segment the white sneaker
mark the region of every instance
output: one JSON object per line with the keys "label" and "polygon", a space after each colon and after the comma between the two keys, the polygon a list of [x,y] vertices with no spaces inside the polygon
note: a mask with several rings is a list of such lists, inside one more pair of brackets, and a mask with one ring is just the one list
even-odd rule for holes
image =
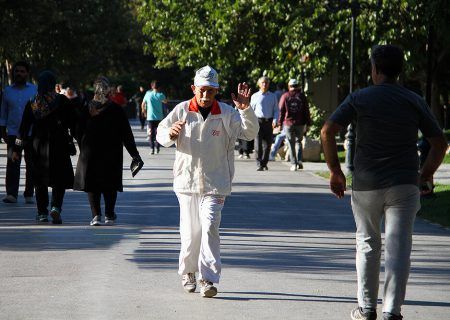
{"label": "white sneaker", "polygon": [[184,274],[182,277],[182,284],[185,291],[185,292],[190,293],[195,292],[196,288],[196,280],[195,273],[187,273],[189,274]]}
{"label": "white sneaker", "polygon": [[297,166],[298,165],[294,164],[292,166],[291,164],[290,171],[297,171]]}
{"label": "white sneaker", "polygon": [[250,155],[245,155],[244,158],[246,159],[250,159]]}
{"label": "white sneaker", "polygon": [[91,226],[100,226],[101,224],[101,216],[98,215],[96,216],[91,220],[90,225]]}
{"label": "white sneaker", "polygon": [[239,154],[238,158],[241,159],[243,159],[244,155],[243,154]]}
{"label": "white sneaker", "polygon": [[12,195],[7,195],[3,198],[3,202],[6,203],[17,203],[17,198]]}
{"label": "white sneaker", "polygon": [[199,281],[200,287],[200,293],[202,297],[210,298],[215,296],[217,293],[217,288],[213,286],[213,283],[209,281],[205,280],[201,280]]}

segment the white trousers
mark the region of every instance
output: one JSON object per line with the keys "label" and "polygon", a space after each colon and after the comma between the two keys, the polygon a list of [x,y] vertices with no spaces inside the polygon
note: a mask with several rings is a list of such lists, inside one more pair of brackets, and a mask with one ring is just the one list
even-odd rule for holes
{"label": "white trousers", "polygon": [[199,272],[199,279],[210,281],[214,283],[219,283],[221,269],[219,228],[221,217],[221,213],[226,197],[222,195],[207,195],[180,193],[176,193],[180,207],[180,226],[181,248],[179,258],[179,269],[178,273],[181,275],[189,273]]}

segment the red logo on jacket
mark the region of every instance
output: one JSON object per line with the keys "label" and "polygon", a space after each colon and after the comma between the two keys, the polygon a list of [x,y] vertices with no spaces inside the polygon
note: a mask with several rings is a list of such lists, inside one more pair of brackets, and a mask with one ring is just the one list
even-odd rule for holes
{"label": "red logo on jacket", "polygon": [[220,131],[218,130],[212,130],[212,136],[219,136],[220,135]]}

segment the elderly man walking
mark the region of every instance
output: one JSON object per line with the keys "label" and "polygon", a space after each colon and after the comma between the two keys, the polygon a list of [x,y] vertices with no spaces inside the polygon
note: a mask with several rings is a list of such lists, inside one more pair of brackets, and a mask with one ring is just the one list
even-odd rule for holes
{"label": "elderly man walking", "polygon": [[182,284],[186,292],[194,292],[197,285],[195,273],[199,272],[200,293],[204,297],[214,297],[217,293],[217,288],[212,284],[219,283],[221,271],[219,225],[226,196],[230,194],[234,170],[234,146],[237,138],[251,140],[256,136],[258,129],[258,122],[254,111],[249,107],[250,91],[246,83],[239,84],[237,97],[232,93],[232,99],[238,110],[215,99],[219,89],[218,74],[212,67],[206,66],[197,71],[191,88],[195,97],[177,105],[174,109],[158,126],[157,141],[166,148],[176,143],[176,156],[174,166],[174,187],[180,206],[180,225],[181,247],[179,258],[179,273],[182,277]]}
{"label": "elderly man walking", "polygon": [[278,101],[277,96],[269,90],[270,80],[266,77],[261,77],[258,81],[259,91],[252,95],[250,103],[252,109],[254,110],[258,120],[260,128],[255,141],[255,146],[257,165],[257,171],[261,171],[268,170],[267,164],[269,160],[270,151],[273,138],[273,128],[277,126],[278,114],[279,114]]}
{"label": "elderly man walking", "polygon": [[[401,307],[404,301],[407,281],[409,276],[413,226],[416,214],[420,208],[419,193],[419,186],[428,182],[442,161],[447,145],[443,134],[426,103],[421,97],[399,85],[396,80],[401,72],[403,63],[403,53],[400,48],[390,45],[374,46],[371,56],[373,86],[360,90],[349,95],[328,120],[322,129],[321,133],[326,160],[331,173],[330,182],[331,191],[339,198],[343,197],[346,185],[345,176],[341,170],[337,155],[335,135],[351,122],[356,121],[357,140],[354,164],[352,199],[352,207],[357,229],[356,234],[357,253],[356,260],[358,287],[358,307],[352,310],[351,319],[356,320],[363,319],[374,320],[378,318],[376,313],[379,284],[381,245],[381,223],[384,216],[385,224],[385,277],[383,295],[383,320],[402,320]],[[416,144],[419,129],[431,144],[431,150],[425,164],[419,174],[419,163]]]}

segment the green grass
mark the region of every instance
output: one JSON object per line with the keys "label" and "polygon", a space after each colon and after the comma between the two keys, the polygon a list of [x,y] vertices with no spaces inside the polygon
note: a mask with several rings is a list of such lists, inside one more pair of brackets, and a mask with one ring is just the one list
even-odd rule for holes
{"label": "green grass", "polygon": [[435,196],[431,198],[425,198],[421,200],[421,208],[418,214],[418,216],[428,220],[442,225],[450,228],[450,185],[445,185],[437,184],[434,190]]}
{"label": "green grass", "polygon": [[443,160],[443,163],[448,164],[450,164],[450,154],[446,154]]}
{"label": "green grass", "polygon": [[[340,163],[344,163],[345,161],[345,155],[346,151],[345,150],[343,151],[338,151],[338,158]],[[321,153],[321,162],[325,162],[325,160],[324,153]]]}
{"label": "green grass", "polygon": [[[328,180],[329,180],[330,176],[330,172],[328,171],[318,171],[314,173],[319,176]],[[351,174],[347,174],[346,177],[346,182],[347,188],[351,188],[352,182],[352,178]]]}

